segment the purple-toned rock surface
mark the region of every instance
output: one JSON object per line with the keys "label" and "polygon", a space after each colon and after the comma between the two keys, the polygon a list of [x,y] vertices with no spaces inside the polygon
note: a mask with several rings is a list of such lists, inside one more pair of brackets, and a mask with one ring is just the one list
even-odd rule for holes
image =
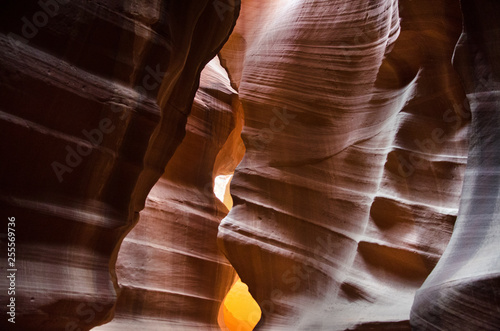
{"label": "purple-toned rock surface", "polygon": [[411,324],[417,330],[498,330],[500,326],[500,215],[499,207],[500,191],[500,47],[500,24],[498,20],[500,5],[499,1],[473,1],[463,0],[461,4],[464,17],[464,29],[457,45],[453,62],[462,79],[472,112],[468,160],[460,206],[460,210],[450,243],[436,267],[417,293],[412,309]]}
{"label": "purple-toned rock surface", "polygon": [[[117,281],[114,266],[121,240],[135,223],[151,188],[157,181],[184,135],[184,129],[202,68],[217,52],[227,38],[235,22],[239,9],[229,1],[218,1],[226,6],[223,12],[210,1],[71,1],[3,1],[0,5],[0,147],[3,161],[0,166],[0,207],[3,219],[1,233],[7,233],[7,217],[16,217],[16,314],[15,325],[6,320],[8,282],[3,262],[0,283],[2,303],[0,325],[5,330],[50,330],[90,329],[111,319],[116,298]],[[7,253],[7,238],[1,237],[1,251]]]}
{"label": "purple-toned rock surface", "polygon": [[[234,269],[217,248],[217,233],[220,220],[227,215],[228,210],[215,196],[213,186],[216,176],[230,174],[242,157],[243,147],[239,138],[242,124],[237,95],[230,85],[225,71],[220,65],[217,57],[206,66],[202,73],[199,87],[186,127],[186,135],[169,162],[163,175],[148,195],[145,208],[140,214],[139,222],[123,241],[116,265],[116,270],[120,292],[113,321],[100,327],[95,330],[220,330],[218,322],[220,305],[235,278]],[[235,155],[235,159],[224,156]]]}
{"label": "purple-toned rock surface", "polygon": [[[219,308],[237,272],[261,308],[262,318],[255,330],[498,330],[500,323],[499,192],[500,6],[498,0],[242,0],[227,0],[25,1],[5,0],[0,5],[0,193],[1,228],[0,330],[218,330],[222,321]],[[231,187],[234,206],[218,201],[212,192],[217,175],[230,175],[236,168]],[[15,298],[15,324],[8,321],[11,298]],[[15,262],[6,256],[15,249]]]}
{"label": "purple-toned rock surface", "polygon": [[233,33],[221,54],[231,77],[236,79],[245,116],[243,135],[247,153],[234,174],[231,190],[235,205],[218,230],[222,249],[261,307],[263,316],[257,330],[284,330],[409,329],[410,310],[415,293],[432,270],[448,243],[457,214],[467,154],[467,130],[470,116],[463,88],[450,60],[461,31],[461,11],[457,1],[277,1],[243,2],[241,15]]}

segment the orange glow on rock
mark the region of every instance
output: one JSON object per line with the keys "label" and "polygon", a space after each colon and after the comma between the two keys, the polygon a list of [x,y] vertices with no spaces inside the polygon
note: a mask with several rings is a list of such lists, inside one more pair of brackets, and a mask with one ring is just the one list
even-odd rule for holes
{"label": "orange glow on rock", "polygon": [[224,320],[226,326],[226,330],[235,331],[251,331],[257,324],[261,317],[261,312],[260,308],[249,292],[247,285],[242,282],[238,279],[226,296],[222,305]]}

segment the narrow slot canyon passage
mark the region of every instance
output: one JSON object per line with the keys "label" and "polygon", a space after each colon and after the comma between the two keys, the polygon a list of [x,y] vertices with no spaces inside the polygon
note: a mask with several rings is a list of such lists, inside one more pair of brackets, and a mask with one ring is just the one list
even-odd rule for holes
{"label": "narrow slot canyon passage", "polygon": [[0,275],[0,331],[306,331],[389,330],[408,331],[473,330],[498,331],[500,323],[500,41],[500,0],[77,0],[3,1],[0,7],[0,213],[4,223],[0,232],[0,251],[5,260]]}
{"label": "narrow slot canyon passage", "polygon": [[[148,194],[144,210],[140,213],[138,222],[123,240],[116,263],[116,270],[119,287],[119,294],[114,317],[109,323],[99,326],[94,330],[156,330],[159,320],[164,330],[221,330],[220,312],[230,320],[232,330],[238,330],[242,307],[246,304],[241,300],[249,300],[252,296],[242,294],[241,287],[236,286],[226,305],[221,304],[238,277],[232,266],[221,253],[217,245],[218,224],[231,208],[232,201],[229,191],[229,184],[235,168],[243,156],[244,148],[240,137],[243,119],[237,93],[231,86],[225,69],[221,67],[219,57],[214,57],[201,73],[200,86],[195,96],[191,111],[186,124],[186,135],[165,168],[163,175]],[[250,325],[243,319],[246,329]]]}
{"label": "narrow slot canyon passage", "polygon": [[[243,124],[242,111],[236,91],[231,87],[225,70],[220,65],[219,58],[215,57],[202,71],[200,83],[186,126],[186,135],[168,164],[163,175],[148,195],[145,208],[140,214],[139,222],[126,237],[119,252],[116,267],[120,292],[114,318],[110,323],[98,327],[93,330],[131,330],[140,326],[153,329],[156,321],[170,311],[172,315],[162,325],[167,328],[216,330],[251,331],[260,319],[260,309],[229,263],[218,250],[216,243],[218,223],[231,210],[233,202],[230,193],[230,184],[234,169],[243,156],[244,148],[240,137]],[[142,306],[129,306],[138,300]],[[177,318],[181,319],[177,327],[175,322]],[[186,299],[192,306],[186,305]]]}
{"label": "narrow slot canyon passage", "polygon": [[261,317],[261,309],[248,291],[248,286],[245,284],[238,278],[234,285],[231,288],[223,302],[223,306],[221,307],[224,318],[224,325],[221,325],[221,330],[226,331],[252,331],[259,321]]}
{"label": "narrow slot canyon passage", "polygon": [[[242,282],[238,276],[234,283],[224,299],[220,308],[220,314],[222,318],[219,322],[222,331],[252,331],[257,324],[261,317],[261,311],[259,306],[248,291],[248,286]],[[220,175],[215,177],[214,193],[228,208],[229,211],[232,206],[232,199],[230,193],[230,183],[233,175]]]}

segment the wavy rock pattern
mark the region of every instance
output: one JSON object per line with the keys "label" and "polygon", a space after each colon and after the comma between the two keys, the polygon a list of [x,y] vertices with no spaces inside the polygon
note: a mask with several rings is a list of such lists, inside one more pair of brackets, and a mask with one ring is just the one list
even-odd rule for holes
{"label": "wavy rock pattern", "polygon": [[[498,1],[492,0],[293,0],[245,0],[236,26],[240,0],[19,1],[5,0],[0,6],[0,207],[5,217],[16,217],[16,325],[0,319],[1,330],[115,330],[219,330],[220,305],[237,272],[259,304],[263,314],[257,330],[496,330],[500,324],[500,261],[498,257],[499,118],[500,90]],[[243,154],[242,137],[247,151],[233,178],[234,209],[219,223],[231,205],[220,203],[212,194],[216,175],[230,175]],[[10,283],[3,268],[0,276],[1,302]],[[7,252],[6,227],[0,229],[0,251]],[[220,51],[221,65],[213,61],[200,77],[203,66]],[[5,318],[7,307],[2,302],[0,311]]]}
{"label": "wavy rock pattern", "polygon": [[[218,51],[234,26],[238,11],[231,1],[218,1],[226,6],[223,13],[208,0],[176,2],[153,0],[146,3],[139,1],[47,1],[3,1],[0,8],[0,148],[4,162],[0,166],[0,208],[5,215],[17,217],[16,266],[16,329],[21,330],[50,330],[89,329],[111,319],[117,286],[114,265],[121,240],[134,224],[151,188],[163,172],[167,162],[184,136],[184,129],[202,68]],[[0,328],[12,330],[14,326],[2,317]],[[4,226],[2,230],[1,251],[7,252]],[[3,268],[0,285],[3,289],[8,288]],[[2,303],[0,311],[6,317],[6,305]]]}
{"label": "wavy rock pattern", "polygon": [[243,138],[247,151],[234,176],[231,187],[235,205],[219,227],[220,246],[261,307],[263,316],[257,330],[409,329],[409,316],[414,294],[438,261],[450,237],[457,213],[467,153],[468,104],[460,82],[451,64],[454,47],[460,34],[461,16],[459,5],[456,1],[314,1],[275,2],[259,17],[252,4],[242,3],[242,17],[221,54],[233,80],[240,77],[239,92],[245,115]]}
{"label": "wavy rock pattern", "polygon": [[[234,281],[235,271],[217,248],[217,231],[220,220],[227,215],[228,209],[214,196],[213,187],[215,177],[228,171],[232,172],[243,155],[241,140],[235,141],[232,137],[239,137],[242,125],[241,118],[233,110],[238,110],[239,103],[236,92],[230,87],[226,72],[215,57],[202,72],[200,84],[186,127],[186,136],[165,168],[165,172],[148,195],[145,208],[140,214],[139,222],[123,241],[118,257],[116,267],[120,293],[113,321],[95,330],[220,330],[218,319],[220,304]],[[225,158],[225,162],[216,162],[219,154],[239,146],[239,159]]]}
{"label": "wavy rock pattern", "polygon": [[461,2],[464,16],[464,29],[457,47],[453,63],[462,78],[471,107],[472,115],[469,155],[459,213],[450,243],[436,267],[417,293],[412,309],[411,325],[418,330],[498,330],[500,323],[500,264],[499,245],[500,225],[499,221],[500,153],[499,149],[500,135],[498,128],[500,123],[500,50],[498,43],[500,39],[500,26],[497,17],[500,12],[500,3],[496,1],[469,1],[465,0]]}

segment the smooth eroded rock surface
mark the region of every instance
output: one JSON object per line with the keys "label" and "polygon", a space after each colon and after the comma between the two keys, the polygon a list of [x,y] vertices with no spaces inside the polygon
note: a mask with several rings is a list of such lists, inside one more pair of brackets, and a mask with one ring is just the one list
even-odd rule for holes
{"label": "smooth eroded rock surface", "polygon": [[[243,147],[239,136],[242,124],[237,94],[231,87],[226,74],[217,57],[206,66],[201,76],[200,87],[195,97],[193,107],[186,126],[186,135],[168,164],[163,175],[148,195],[145,208],[140,214],[139,222],[123,241],[117,260],[116,269],[120,293],[113,321],[95,329],[103,330],[220,330],[218,322],[220,304],[234,281],[235,271],[217,247],[217,231],[220,220],[229,212],[226,207],[214,194],[213,186],[216,176],[233,171],[243,154]],[[233,154],[237,158],[220,158],[229,150],[240,151]]]}
{"label": "smooth eroded rock surface", "polygon": [[456,218],[467,154],[468,103],[458,76],[451,65],[452,55],[461,30],[461,12],[457,1],[305,1],[283,2],[275,1],[259,16],[252,2],[243,2],[241,18],[221,54],[231,76],[240,77],[239,92],[245,115],[243,138],[247,151],[233,178],[231,191],[234,195],[234,206],[219,228],[220,246],[262,309],[263,316],[257,330],[409,329],[409,317],[414,295],[435,265],[447,245]]}
{"label": "smooth eroded rock surface", "polygon": [[461,2],[464,18],[464,28],[455,52],[454,65],[461,77],[471,106],[472,116],[469,153],[459,213],[450,243],[438,264],[416,295],[412,309],[411,324],[417,330],[497,330],[500,326],[500,266],[499,243],[500,227],[499,219],[500,177],[500,47],[498,43],[500,39],[500,25],[498,21],[500,10],[500,3],[496,1],[469,1],[465,0]]}
{"label": "smooth eroded rock surface", "polygon": [[[152,186],[157,181],[184,135],[186,121],[198,83],[199,74],[206,63],[214,57],[228,36],[235,22],[239,9],[233,2],[219,1],[226,6],[223,13],[209,1],[89,1],[3,1],[0,10],[0,146],[3,161],[0,166],[0,207],[3,217],[16,217],[16,325],[7,322],[5,301],[9,299],[4,291],[8,286],[5,268],[1,273],[2,298],[0,328],[24,330],[86,330],[110,320],[117,295],[117,285],[114,265],[121,241],[134,224]],[[7,252],[6,227],[2,226],[1,251]]]}
{"label": "smooth eroded rock surface", "polygon": [[[5,1],[0,4],[0,207],[3,223],[0,233],[0,250],[5,257],[8,248],[7,217],[15,217],[15,275],[16,325],[7,321],[10,279],[5,260],[0,275],[0,330],[219,330],[251,328],[235,321],[256,319],[239,311],[224,327],[221,304],[238,273],[259,305],[263,316],[255,330],[496,330],[500,324],[500,278],[498,205],[499,177],[500,32],[498,0],[240,0]],[[240,160],[231,183],[232,203],[227,190],[222,203],[214,196],[214,187],[228,180]]]}

